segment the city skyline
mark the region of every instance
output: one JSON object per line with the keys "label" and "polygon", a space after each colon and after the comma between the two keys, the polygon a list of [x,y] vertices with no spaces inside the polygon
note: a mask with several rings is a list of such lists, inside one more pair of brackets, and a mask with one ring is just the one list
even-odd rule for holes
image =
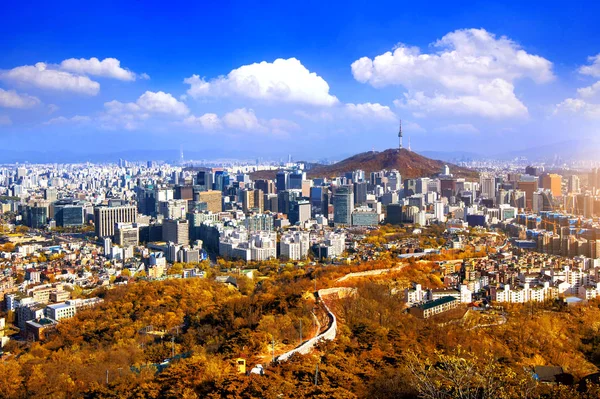
{"label": "city skyline", "polygon": [[[186,152],[218,156],[278,158],[290,153],[296,159],[340,158],[360,152],[397,147],[397,122],[402,119],[405,139],[415,151],[468,152],[490,157],[539,146],[568,142],[597,146],[595,138],[599,115],[600,46],[580,39],[595,36],[598,28],[591,24],[594,4],[583,7],[554,2],[542,11],[516,2],[505,6],[480,4],[467,8],[438,4],[429,6],[382,4],[381,10],[359,10],[356,3],[344,9],[332,5],[299,9],[275,7],[254,11],[237,2],[226,9],[208,5],[188,10],[191,15],[208,16],[199,23],[180,17],[182,8],[175,6],[165,15],[152,4],[141,10],[127,4],[78,10],[62,5],[28,11],[15,4],[7,6],[8,19],[0,31],[7,40],[0,42],[0,132],[10,161],[29,161],[38,152],[57,158],[73,153],[74,159],[130,152],[177,151],[182,145]],[[77,24],[65,23],[77,15]],[[554,29],[559,19],[561,30]]]}

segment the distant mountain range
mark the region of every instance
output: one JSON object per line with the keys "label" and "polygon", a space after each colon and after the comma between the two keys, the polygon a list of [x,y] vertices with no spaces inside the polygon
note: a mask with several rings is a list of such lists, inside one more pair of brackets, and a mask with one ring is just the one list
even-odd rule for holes
{"label": "distant mountain range", "polygon": [[[555,143],[543,144],[534,147],[489,154],[489,149],[484,149],[485,153],[462,151],[420,151],[419,154],[426,158],[453,163],[476,160],[489,159],[508,160],[523,156],[532,161],[550,160],[559,157],[563,160],[600,160],[600,139],[581,138]],[[37,151],[17,151],[4,148],[0,153],[0,163],[70,163],[91,162],[95,163],[110,162],[117,162],[120,158],[130,161],[144,161],[149,160],[173,162],[179,160],[179,149],[134,149],[109,152],[75,152],[59,150]],[[282,156],[269,155],[268,151],[250,153],[245,150],[235,150],[219,148],[207,148],[202,150],[184,150],[184,156],[186,160],[215,160],[219,158],[232,160],[237,159],[253,159],[258,157],[272,160],[281,158]],[[347,154],[343,162],[356,156]],[[378,152],[382,155],[388,151]]]}

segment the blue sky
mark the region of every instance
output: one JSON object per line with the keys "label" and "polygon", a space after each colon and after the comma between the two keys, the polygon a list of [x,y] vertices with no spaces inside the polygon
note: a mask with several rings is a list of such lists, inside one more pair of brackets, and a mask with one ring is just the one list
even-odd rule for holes
{"label": "blue sky", "polygon": [[490,154],[566,140],[596,137],[600,119],[600,82],[600,51],[597,2],[441,2],[302,2],[298,4],[231,2],[168,2],[97,2],[83,5],[79,2],[39,2],[34,5],[13,1],[3,5],[0,41],[0,133],[5,149],[16,151],[32,150],[53,152],[98,153],[137,150],[176,150],[180,147],[205,157],[284,156],[290,152],[295,158],[333,158],[362,151],[396,146],[397,120],[401,119],[414,150],[455,151],[459,150]]}

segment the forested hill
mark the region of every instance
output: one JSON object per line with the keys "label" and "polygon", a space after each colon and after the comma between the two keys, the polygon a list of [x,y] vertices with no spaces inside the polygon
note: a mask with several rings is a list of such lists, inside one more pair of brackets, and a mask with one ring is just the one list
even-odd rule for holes
{"label": "forested hill", "polygon": [[394,169],[398,170],[403,178],[407,178],[430,177],[440,173],[445,165],[448,165],[452,174],[457,177],[462,177],[472,179],[477,178],[478,173],[473,170],[446,163],[442,161],[428,158],[406,149],[389,149],[381,152],[366,152],[358,154],[331,165],[325,166],[315,166],[308,173],[309,177],[313,178],[318,177],[331,177],[343,175],[344,173],[359,169],[363,170],[367,173],[388,169],[386,170]]}

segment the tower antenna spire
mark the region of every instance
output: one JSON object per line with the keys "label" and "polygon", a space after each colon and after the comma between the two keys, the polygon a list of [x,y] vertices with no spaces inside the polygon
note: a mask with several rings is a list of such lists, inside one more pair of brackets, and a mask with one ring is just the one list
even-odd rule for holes
{"label": "tower antenna spire", "polygon": [[408,140],[408,148],[407,148],[410,153],[411,150],[411,142],[410,138],[411,139],[409,135]]}
{"label": "tower antenna spire", "polygon": [[402,128],[401,119],[399,122],[399,131],[398,135],[399,139],[399,149],[402,149],[403,147],[403,142],[402,144],[403,137]]}

